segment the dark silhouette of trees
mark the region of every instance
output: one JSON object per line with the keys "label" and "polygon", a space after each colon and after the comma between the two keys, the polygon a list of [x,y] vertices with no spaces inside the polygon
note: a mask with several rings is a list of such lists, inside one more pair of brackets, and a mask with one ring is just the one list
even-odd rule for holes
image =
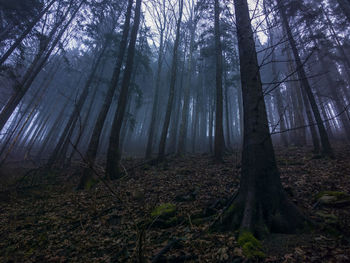
{"label": "dark silhouette of trees", "polygon": [[177,21],[176,26],[176,33],[173,51],[171,70],[169,93],[168,101],[167,103],[165,117],[160,138],[159,149],[158,154],[158,158],[160,161],[164,159],[165,153],[166,142],[169,126],[172,108],[174,99],[175,85],[177,74],[178,54],[178,50],[180,42],[180,31],[183,12],[183,0],[179,0],[179,12]]}
{"label": "dark silhouette of trees", "polygon": [[222,160],[222,157],[225,145],[224,139],[223,128],[223,89],[222,76],[223,68],[222,55],[222,51],[220,35],[220,8],[219,1],[215,0],[215,4],[214,9],[215,15],[215,43],[216,65],[216,103],[215,126],[215,132],[214,153],[215,157],[218,161]]}
{"label": "dark silhouette of trees", "polygon": [[136,0],[135,14],[133,26],[131,32],[127,55],[125,68],[119,96],[118,101],[117,107],[112,124],[112,128],[110,136],[107,157],[106,172],[108,179],[117,179],[120,175],[120,167],[119,163],[121,156],[121,151],[119,146],[120,140],[120,133],[122,126],[124,117],[129,94],[128,93],[134,61],[136,40],[139,28],[141,12],[141,0]]}

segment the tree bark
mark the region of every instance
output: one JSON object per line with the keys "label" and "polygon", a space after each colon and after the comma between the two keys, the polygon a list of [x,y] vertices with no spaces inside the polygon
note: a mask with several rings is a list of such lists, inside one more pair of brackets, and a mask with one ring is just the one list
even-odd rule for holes
{"label": "tree bark", "polygon": [[[82,0],[79,5],[74,11],[66,25],[61,29],[56,38],[51,45],[50,49],[47,52],[44,57],[41,57],[43,52],[46,48],[48,44],[48,42],[56,31],[58,27],[57,24],[52,31],[48,39],[43,39],[43,45],[36,58],[33,62],[31,66],[27,71],[20,84],[16,84],[16,93],[12,96],[3,109],[0,114],[0,131],[2,129],[19,103],[22,99],[41,70],[43,66],[46,62],[54,49],[60,40],[62,36],[74,18],[81,7],[87,0]],[[62,20],[59,24],[63,23],[63,18]]]}
{"label": "tree bark", "polygon": [[89,93],[90,86],[95,76],[96,71],[99,65],[105,50],[107,46],[105,43],[96,60],[92,67],[91,71],[77,102],[76,102],[74,106],[73,111],[60,136],[58,142],[55,147],[51,154],[46,166],[49,170],[54,165],[67,138],[70,133],[70,131],[74,126],[80,115],[81,110],[84,104]]}
{"label": "tree bark", "polygon": [[250,231],[260,236],[264,234],[268,231],[275,232],[293,232],[304,223],[302,216],[293,204],[289,201],[281,183],[268,126],[268,122],[263,94],[258,62],[255,48],[254,37],[250,22],[247,0],[237,0],[234,2],[236,17],[237,33],[240,58],[242,91],[243,97],[244,123],[244,137],[242,159],[242,172],[239,192],[231,204],[229,209],[224,213],[221,223],[217,223],[216,227],[220,229],[235,229],[240,228],[241,231]]}
{"label": "tree bark", "polygon": [[145,156],[146,160],[150,158],[152,154],[152,149],[155,131],[158,107],[159,99],[160,82],[161,78],[161,71],[163,63],[164,41],[164,31],[161,31],[160,36],[160,44],[158,54],[158,58],[157,69],[155,87],[152,110],[151,117],[151,121],[149,130]]}
{"label": "tree bark", "polygon": [[188,77],[187,82],[185,88],[184,101],[184,105],[182,111],[181,118],[181,122],[179,135],[179,139],[177,153],[180,154],[184,153],[186,150],[186,144],[188,125],[189,110],[190,94],[190,87],[192,87],[193,61],[194,42],[195,32],[197,26],[197,22],[195,21],[194,20],[193,9],[191,12],[191,17],[189,21],[190,43],[189,49],[188,68],[188,73],[187,71]]}
{"label": "tree bark", "polygon": [[169,94],[166,111],[166,113],[163,125],[162,130],[159,146],[158,156],[158,160],[161,161],[163,160],[165,156],[165,152],[166,142],[168,132],[170,121],[175,92],[175,86],[177,74],[178,55],[178,51],[180,40],[180,30],[182,18],[183,10],[183,0],[179,0],[179,15],[176,27],[176,36],[174,46],[172,62],[171,69],[171,76]]}
{"label": "tree bark", "polygon": [[106,176],[110,179],[117,179],[120,175],[120,167],[119,163],[121,158],[121,150],[119,146],[120,134],[121,129],[125,113],[126,107],[128,100],[128,92],[133,68],[135,52],[135,48],[140,21],[141,5],[141,0],[137,0],[135,10],[134,22],[131,33],[126,63],[124,74],[119,95],[117,108],[113,119],[112,128],[109,140],[108,152],[107,153]]}
{"label": "tree bark", "polygon": [[[127,45],[128,35],[130,27],[131,14],[133,2],[133,0],[129,0],[128,3],[124,25],[121,42],[120,43],[118,55],[116,60],[114,69],[111,81],[108,88],[104,101],[100,110],[90,139],[85,157],[86,161],[89,162],[89,166],[93,167],[95,163],[96,158],[99,144],[103,128],[109,111],[111,107],[112,100],[117,88],[124,56]],[[88,168],[84,169],[77,189],[84,189],[85,185],[89,178],[92,174],[91,167],[86,167]]]}
{"label": "tree bark", "polygon": [[21,34],[11,46],[0,59],[0,66],[3,64],[12,53],[21,43],[26,36],[31,32],[34,27],[40,20],[43,16],[50,8],[56,0],[52,0],[52,1],[48,3],[48,4],[38,15],[28,26],[25,31]]}
{"label": "tree bark", "polygon": [[322,154],[329,157],[333,158],[334,156],[332,148],[329,141],[328,135],[323,123],[319,110],[310,85],[302,62],[301,61],[298,51],[287,17],[285,7],[281,0],[278,0],[278,8],[281,16],[282,22],[287,34],[290,46],[291,46],[292,50],[296,63],[298,76],[306,93],[317,124],[322,146]]}
{"label": "tree bark", "polygon": [[222,57],[222,53],[220,27],[220,9],[219,0],[215,0],[214,14],[215,20],[214,24],[215,38],[215,43],[216,65],[216,102],[215,125],[214,151],[215,160],[222,161],[225,144],[224,140],[223,125],[223,98],[222,75],[223,68]]}

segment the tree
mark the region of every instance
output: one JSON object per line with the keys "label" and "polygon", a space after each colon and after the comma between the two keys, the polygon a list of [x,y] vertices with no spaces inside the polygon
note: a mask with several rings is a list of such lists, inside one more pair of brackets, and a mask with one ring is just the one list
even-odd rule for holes
{"label": "tree", "polygon": [[234,2],[236,17],[237,33],[239,50],[241,78],[243,100],[244,122],[244,134],[242,158],[242,170],[240,186],[237,196],[233,199],[229,209],[223,214],[222,223],[217,223],[216,227],[220,229],[235,229],[240,228],[242,231],[249,230],[259,235],[266,234],[266,230],[274,232],[292,232],[303,225],[304,218],[294,205],[289,201],[281,183],[268,126],[266,110],[263,96],[262,87],[254,40],[254,36],[251,27],[247,0],[237,0]]}
{"label": "tree", "polygon": [[155,132],[156,120],[158,108],[160,87],[161,75],[164,58],[164,51],[165,47],[164,44],[168,37],[169,27],[170,22],[167,17],[168,15],[168,9],[166,6],[166,1],[164,0],[162,2],[158,3],[160,8],[161,12],[157,12],[157,5],[153,2],[152,10],[154,8],[155,12],[156,20],[155,24],[157,28],[159,35],[159,48],[158,53],[157,66],[154,95],[152,108],[150,128],[149,129],[147,143],[146,147],[145,158],[150,158],[152,153],[152,149]]}
{"label": "tree", "polygon": [[175,41],[173,49],[172,63],[171,68],[171,74],[169,94],[166,111],[159,145],[158,158],[161,162],[164,159],[165,155],[166,140],[168,132],[170,121],[171,114],[174,98],[176,78],[177,76],[178,52],[180,40],[180,31],[183,12],[183,0],[179,0],[179,16],[176,25],[176,32]]}
{"label": "tree", "polygon": [[2,110],[0,114],[0,130],[2,129],[21,100],[24,96],[43,67],[43,66],[47,61],[56,46],[71,23],[86,0],[82,0],[73,12],[70,18],[63,27],[58,33],[56,37],[52,42],[50,47],[44,55],[44,51],[48,48],[50,42],[54,36],[59,27],[64,21],[69,12],[69,9],[66,13],[54,27],[51,31],[48,37],[42,36],[40,40],[39,51],[31,65],[26,72],[20,82],[15,84],[15,93],[10,99]]}
{"label": "tree", "polygon": [[324,126],[320,113],[309,82],[305,71],[304,66],[300,58],[296,44],[288,21],[285,6],[281,0],[277,0],[279,12],[281,17],[283,26],[286,31],[288,38],[288,40],[292,50],[296,64],[298,76],[301,82],[311,106],[312,111],[317,124],[318,129],[321,140],[322,148],[322,153],[326,156],[333,157],[333,151],[330,144],[327,132]]}
{"label": "tree", "polygon": [[215,44],[216,66],[216,101],[215,124],[215,132],[214,151],[215,159],[218,161],[222,161],[222,157],[225,145],[224,139],[223,126],[223,97],[222,76],[223,68],[222,55],[222,51],[220,35],[220,8],[219,1],[215,0],[214,13],[215,13],[214,18]]}
{"label": "tree", "polygon": [[113,120],[111,134],[110,134],[108,150],[107,155],[106,174],[109,179],[117,179],[120,175],[120,167],[119,163],[121,158],[121,150],[119,146],[120,140],[120,133],[122,126],[128,99],[128,93],[134,61],[135,52],[135,48],[140,21],[141,11],[141,0],[137,0],[135,9],[134,22],[131,33],[128,50],[125,69],[120,91],[117,108]]}
{"label": "tree", "polygon": [[51,0],[53,1],[49,2],[47,6],[38,14],[36,18],[33,19],[33,20],[23,32],[10,47],[6,52],[5,54],[1,56],[0,61],[0,67],[12,53],[20,44],[23,40],[32,30],[35,25],[39,22],[42,17],[51,7],[56,0]]}
{"label": "tree", "polygon": [[46,166],[49,170],[54,165],[66,140],[69,139],[69,134],[72,129],[74,129],[75,124],[78,120],[80,115],[81,110],[84,104],[89,93],[90,86],[93,81],[98,67],[109,42],[107,38],[101,48],[101,52],[97,52],[97,57],[91,68],[89,75],[85,83],[83,90],[80,95],[78,101],[75,103],[73,111],[62,133],[59,138],[58,142],[50,156]]}
{"label": "tree", "polygon": [[198,6],[196,6],[193,0],[189,3],[190,5],[189,9],[190,15],[188,22],[187,21],[188,27],[188,32],[190,36],[190,41],[189,46],[187,79],[185,83],[185,88],[183,106],[181,116],[181,122],[180,127],[177,153],[180,154],[184,153],[186,150],[186,144],[188,125],[188,121],[190,114],[189,109],[190,97],[190,93],[192,85],[193,85],[192,80],[194,70],[193,69],[195,66],[194,55],[193,55],[195,48],[195,39],[196,31],[199,19]]}
{"label": "tree", "polygon": [[102,130],[106,120],[108,112],[111,106],[112,100],[116,90],[118,83],[124,56],[127,44],[131,15],[133,0],[128,0],[128,6],[126,12],[125,20],[123,28],[123,31],[118,54],[115,64],[111,81],[101,108],[90,139],[85,157],[86,161],[89,162],[89,167],[84,170],[77,189],[84,189],[85,185],[92,173],[91,169],[94,165],[102,132]]}

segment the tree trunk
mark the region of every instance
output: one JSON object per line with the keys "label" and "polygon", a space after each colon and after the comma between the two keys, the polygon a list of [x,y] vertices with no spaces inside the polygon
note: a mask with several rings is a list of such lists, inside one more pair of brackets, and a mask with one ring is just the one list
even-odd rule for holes
{"label": "tree trunk", "polygon": [[220,31],[220,9],[219,0],[215,0],[215,5],[214,9],[215,13],[214,15],[215,19],[214,29],[215,33],[215,43],[216,65],[216,102],[215,125],[214,151],[215,160],[222,161],[223,154],[225,145],[224,139],[223,128],[223,103],[222,72],[223,70],[221,41],[220,36],[221,36]]}
{"label": "tree trunk", "polygon": [[286,31],[288,37],[289,43],[292,49],[296,63],[298,76],[301,82],[311,106],[312,111],[316,121],[320,137],[322,146],[322,152],[324,156],[334,157],[333,151],[330,144],[329,140],[328,135],[325,128],[315,99],[310,85],[302,62],[301,61],[295,41],[293,37],[292,33],[287,17],[285,7],[281,0],[278,0],[278,6],[280,14],[282,19],[282,23]]}
{"label": "tree trunk", "polygon": [[121,129],[125,113],[126,107],[128,100],[128,93],[133,67],[136,41],[140,22],[141,4],[141,0],[137,0],[135,10],[134,22],[131,33],[125,69],[120,91],[117,108],[113,119],[112,128],[109,140],[108,152],[107,153],[106,176],[110,179],[117,179],[120,175],[120,168],[119,164],[121,157],[121,150],[119,146],[120,134]]}
{"label": "tree trunk", "polygon": [[58,142],[50,156],[50,157],[47,163],[47,168],[49,169],[55,164],[56,160],[58,157],[64,144],[64,143],[69,137],[66,136],[70,134],[70,131],[74,126],[80,115],[81,110],[84,104],[89,93],[89,89],[93,80],[95,76],[96,71],[99,65],[102,58],[107,45],[104,45],[92,67],[91,71],[87,80],[85,84],[82,92],[80,95],[78,100],[74,106],[73,112],[72,113],[62,133],[59,138]]}
{"label": "tree trunk", "polygon": [[165,150],[166,142],[169,126],[174,97],[175,90],[175,86],[177,74],[178,55],[178,51],[180,40],[180,30],[183,11],[183,0],[179,0],[179,16],[176,27],[176,36],[174,46],[172,62],[171,69],[171,76],[169,94],[166,111],[166,113],[163,125],[162,130],[159,146],[158,157],[159,161],[163,160],[165,156]]}
{"label": "tree trunk", "polygon": [[[279,86],[278,88],[276,88],[274,93],[276,102],[277,104],[277,109],[279,117],[279,124],[281,132],[286,130],[285,115],[285,111],[283,105],[283,101],[281,93]],[[276,63],[273,61],[276,61],[276,56],[274,48],[271,55],[272,65],[272,75],[274,79],[274,81],[279,81],[279,78],[276,67]],[[270,41],[270,45],[272,46],[276,45],[275,41],[274,40],[274,33],[269,22],[268,17],[267,18],[267,24],[270,29],[269,31]],[[288,147],[288,142],[287,133],[283,132],[281,134],[281,140],[284,146],[284,147]]]}
{"label": "tree trunk", "polygon": [[150,158],[152,154],[153,139],[155,132],[156,122],[158,110],[159,96],[161,73],[163,63],[164,41],[164,30],[160,32],[160,44],[158,54],[158,58],[157,69],[155,87],[152,110],[151,121],[149,130],[145,156],[146,160]]}
{"label": "tree trunk", "polygon": [[238,42],[240,58],[242,90],[243,98],[244,122],[244,137],[242,159],[242,172],[239,192],[227,211],[223,215],[222,222],[215,225],[220,229],[235,229],[240,228],[241,231],[250,231],[260,236],[264,234],[268,231],[275,232],[293,232],[304,223],[303,217],[294,205],[289,201],[280,181],[279,172],[276,164],[273,146],[269,131],[266,110],[263,95],[258,63],[253,34],[250,22],[247,0],[236,0],[234,3],[235,7]]}
{"label": "tree trunk", "polygon": [[[126,48],[127,44],[128,36],[130,25],[131,15],[133,0],[129,0],[128,3],[124,25],[121,42],[120,43],[118,55],[116,60],[114,69],[111,81],[108,88],[104,101],[100,110],[90,139],[85,157],[86,161],[89,162],[89,166],[93,167],[95,163],[96,158],[99,144],[103,128],[109,111],[111,107],[112,100],[118,85],[121,69]],[[86,183],[92,175],[91,167],[86,167],[88,168],[84,169],[77,189],[84,189]]]}
{"label": "tree trunk", "polygon": [[193,21],[193,15],[191,12],[191,17],[189,22],[190,41],[189,53],[188,64],[188,78],[185,86],[184,103],[181,116],[181,121],[179,137],[178,148],[177,153],[180,154],[184,153],[186,149],[186,143],[188,124],[189,111],[190,93],[190,87],[192,87],[192,83],[193,61],[194,41],[196,26],[197,25],[195,21]]}
{"label": "tree trunk", "polygon": [[[0,130],[2,129],[21,100],[26,93],[48,59],[55,47],[70,24],[83,4],[87,1],[86,0],[82,0],[79,5],[73,13],[71,17],[64,27],[61,29],[56,38],[51,45],[50,49],[47,52],[44,57],[41,58],[43,52],[42,50],[45,50],[48,44],[48,42],[51,38],[51,34],[48,39],[43,39],[43,45],[41,48],[41,52],[39,51],[37,58],[33,62],[31,68],[28,69],[23,79],[20,84],[17,84],[15,89],[16,93],[12,96],[3,109],[0,114]],[[50,33],[55,33],[57,28],[56,26]]]}
{"label": "tree trunk", "polygon": [[227,150],[232,151],[231,146],[231,142],[230,135],[231,137],[230,126],[230,116],[229,111],[230,113],[229,106],[229,87],[226,83],[227,77],[226,78],[227,73],[225,69],[224,74],[224,78],[225,96],[225,114],[226,132],[226,137],[227,145],[226,143]]}
{"label": "tree trunk", "polygon": [[43,16],[50,8],[56,0],[52,0],[38,15],[28,26],[26,29],[16,40],[6,52],[0,59],[0,66],[3,64],[12,53],[21,43],[26,36],[31,32],[34,27],[40,20]]}

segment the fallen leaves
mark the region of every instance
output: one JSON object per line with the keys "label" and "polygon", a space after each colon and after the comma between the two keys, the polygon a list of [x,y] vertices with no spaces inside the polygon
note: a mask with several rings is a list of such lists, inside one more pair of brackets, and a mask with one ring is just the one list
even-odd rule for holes
{"label": "fallen leaves", "polygon": [[[2,201],[0,209],[0,261],[35,262],[135,262],[138,253],[142,253],[147,263],[172,240],[176,239],[180,241],[162,256],[169,262],[239,262],[245,257],[235,238],[235,233],[207,233],[207,227],[224,206],[225,201],[239,188],[239,173],[235,156],[227,156],[224,164],[215,164],[208,155],[186,157],[169,159],[164,166],[139,166],[121,180],[115,182],[112,186],[123,202],[110,195],[107,188],[100,184],[88,191],[72,192],[73,186],[67,183],[50,187],[40,186],[18,191]],[[273,242],[263,242],[263,248],[267,253],[266,262],[349,262],[350,254],[350,212],[340,207],[322,206],[313,208],[316,194],[322,191],[338,191],[350,194],[350,155],[348,150],[338,149],[336,160],[315,159],[304,149],[290,149],[277,152],[277,158],[280,165],[282,183],[291,199],[311,218],[321,223],[324,227],[312,234],[283,236]],[[177,209],[175,221],[164,228],[146,228],[140,250],[140,236],[141,226],[147,226],[148,220],[152,220],[151,212],[159,206],[168,203],[174,203]],[[329,227],[343,234],[329,234]],[[125,165],[131,167],[136,163],[131,160]]]}

